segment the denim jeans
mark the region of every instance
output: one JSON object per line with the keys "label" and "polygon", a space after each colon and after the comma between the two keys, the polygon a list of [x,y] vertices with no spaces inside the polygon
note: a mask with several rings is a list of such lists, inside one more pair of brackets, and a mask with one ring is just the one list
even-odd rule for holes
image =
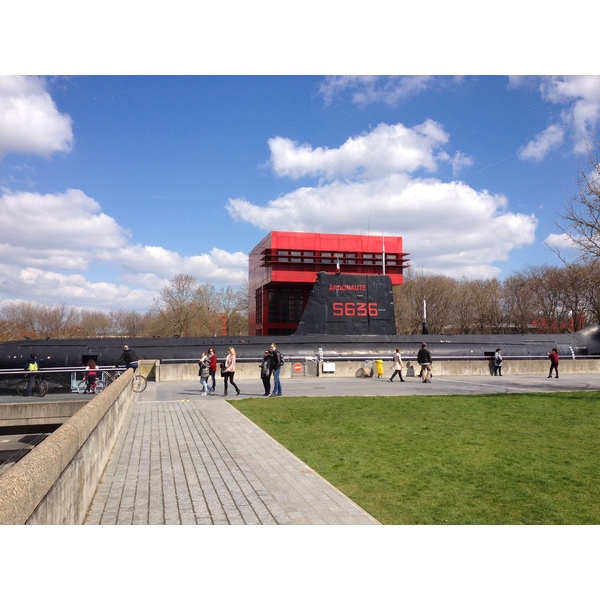
{"label": "denim jeans", "polygon": [[273,371],[274,379],[273,394],[277,394],[281,395],[282,392],[280,380],[280,368],[279,368]]}
{"label": "denim jeans", "polygon": [[208,393],[209,392],[208,377],[209,376],[204,376],[206,377],[201,377],[201,385],[202,383],[204,393]]}

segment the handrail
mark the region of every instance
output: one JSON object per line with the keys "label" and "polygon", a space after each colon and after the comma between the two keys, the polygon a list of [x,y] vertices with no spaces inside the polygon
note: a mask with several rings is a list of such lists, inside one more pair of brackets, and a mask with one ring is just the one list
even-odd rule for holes
{"label": "handrail", "polygon": [[[43,368],[36,371],[27,371],[23,369],[0,369],[0,374],[22,374],[23,376],[35,373],[41,374],[46,373],[58,373],[85,372],[90,370],[84,367],[53,367],[49,368]],[[106,366],[100,366],[93,369],[96,371],[126,371],[127,369],[123,367],[118,367],[118,368]]]}

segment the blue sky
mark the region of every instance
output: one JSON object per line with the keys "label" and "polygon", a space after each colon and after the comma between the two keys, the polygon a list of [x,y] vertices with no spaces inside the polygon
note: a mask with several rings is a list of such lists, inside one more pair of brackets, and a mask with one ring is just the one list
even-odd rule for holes
{"label": "blue sky", "polygon": [[[181,20],[180,13],[139,12],[130,4],[119,4],[120,20],[111,20],[108,1],[85,28],[73,27],[73,20],[60,18],[60,1],[51,11],[43,3],[25,38],[17,25],[26,21],[31,2],[10,9],[14,16],[0,43],[1,55],[12,57],[0,82],[0,304],[21,300],[104,310],[146,310],[173,276],[183,272],[219,287],[244,285],[248,253],[271,229],[402,236],[414,271],[472,278],[503,278],[530,265],[559,264],[544,242],[562,243],[555,221],[565,201],[573,197],[585,139],[597,140],[600,117],[600,76],[551,75],[576,63],[576,73],[594,72],[582,40],[594,40],[577,13],[553,17],[521,10],[515,22],[505,10],[483,29],[458,18],[450,29],[445,19],[470,13],[469,3],[440,4],[426,31],[405,26],[431,9],[403,9],[401,21],[378,18],[378,27],[353,38],[349,33],[363,30],[364,14],[319,4],[320,20],[310,20],[310,1],[282,31],[260,16],[274,16],[266,4],[238,5],[237,19],[230,19],[231,1],[202,14],[203,21]],[[558,25],[575,33],[549,38],[543,33]],[[507,63],[505,41],[510,37],[516,54]],[[375,1],[373,15],[384,6]]]}
{"label": "blue sky", "polygon": [[565,201],[576,193],[575,180],[586,139],[596,139],[600,117],[600,77],[412,76],[379,77],[269,76],[6,76],[0,79],[0,221],[5,237],[1,252],[0,301],[17,299],[98,309],[146,310],[171,277],[184,271],[204,282],[239,288],[247,270],[247,254],[272,229],[403,236],[412,267],[422,273],[441,273],[456,277],[504,277],[529,265],[558,263],[544,242],[560,232],[555,223]]}

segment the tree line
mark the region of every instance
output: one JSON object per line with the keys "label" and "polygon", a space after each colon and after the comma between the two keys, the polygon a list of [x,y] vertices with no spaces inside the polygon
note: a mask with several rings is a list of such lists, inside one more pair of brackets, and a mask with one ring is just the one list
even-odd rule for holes
{"label": "tree line", "polygon": [[28,338],[68,338],[121,336],[125,337],[247,335],[248,329],[248,312],[247,289],[237,290],[228,287],[217,289],[213,284],[199,284],[192,275],[180,274],[175,276],[153,301],[149,310],[144,313],[134,311],[118,310],[107,312],[74,308],[64,304],[48,306],[31,302],[15,301],[6,303],[0,310],[0,341]]}
{"label": "tree line", "polygon": [[[407,269],[404,284],[394,288],[395,315],[398,334],[418,334],[422,332],[423,318],[423,301],[426,301],[429,334],[561,333],[579,330],[591,324],[600,323],[600,261],[591,260],[577,265],[529,267],[501,281],[495,279],[459,280],[439,275],[426,275]],[[51,306],[15,301],[4,306],[0,311],[0,340],[31,338],[60,338],[122,336],[128,337],[213,336],[227,335],[244,336],[248,334],[248,289],[217,288],[211,284],[200,284],[190,275],[181,274],[174,277],[156,298],[147,313],[119,310],[106,313],[72,308],[65,305]]]}
{"label": "tree line", "polygon": [[556,267],[544,266],[528,267],[501,282],[496,279],[456,280],[449,277],[415,274],[408,270],[403,285],[394,287],[395,314],[398,334],[421,334],[424,318],[423,301],[426,301],[426,319],[430,334],[489,334],[512,333],[561,333],[577,331],[591,324],[600,323],[600,265],[593,261],[585,264]]}

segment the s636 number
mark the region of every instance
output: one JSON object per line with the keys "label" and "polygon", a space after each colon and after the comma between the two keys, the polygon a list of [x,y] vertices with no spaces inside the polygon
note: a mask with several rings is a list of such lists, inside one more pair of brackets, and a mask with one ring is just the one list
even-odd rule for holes
{"label": "s636 number", "polygon": [[364,302],[333,302],[332,306],[333,316],[340,317],[364,317],[368,316],[373,317],[378,316],[378,304],[375,302],[368,303]]}

